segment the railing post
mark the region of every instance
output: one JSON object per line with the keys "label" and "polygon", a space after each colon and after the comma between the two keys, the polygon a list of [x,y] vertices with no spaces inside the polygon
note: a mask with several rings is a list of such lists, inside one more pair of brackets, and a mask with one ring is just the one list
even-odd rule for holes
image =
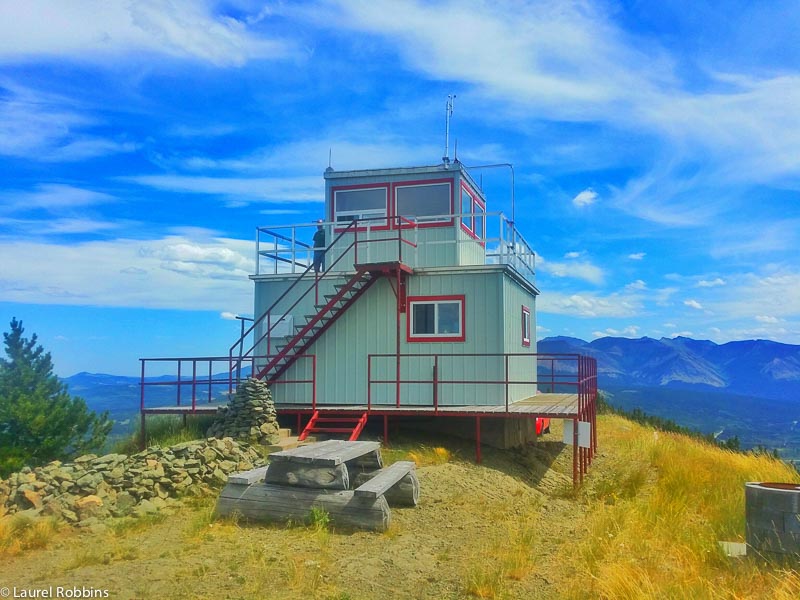
{"label": "railing post", "polygon": [[143,414],[145,406],[145,367],[146,359],[140,359],[141,367],[140,390],[140,410]]}
{"label": "railing post", "polygon": [[213,397],[212,387],[213,375],[212,370],[213,360],[210,359],[209,362],[208,385],[208,403],[211,404]]}
{"label": "railing post", "polygon": [[435,413],[438,413],[438,389],[439,385],[438,372],[438,355],[434,355],[433,376],[433,402]]}
{"label": "railing post", "polygon": [[182,361],[179,357],[177,367],[177,378],[178,382],[177,387],[177,406],[181,406],[181,371]]}
{"label": "railing post", "polygon": [[142,450],[145,446],[146,425],[145,421],[146,417],[145,412],[145,367],[146,359],[140,359],[141,364],[140,395],[140,437]]}
{"label": "railing post", "polygon": [[255,274],[258,275],[260,274],[260,230],[258,227],[256,231],[255,250]]}
{"label": "railing post", "polygon": [[504,371],[505,393],[505,412],[508,413],[509,403],[509,357],[507,353],[504,356]]}
{"label": "railing post", "polygon": [[197,374],[197,359],[193,359],[192,362],[193,373],[192,376],[192,412],[194,413],[196,410],[196,396]]}

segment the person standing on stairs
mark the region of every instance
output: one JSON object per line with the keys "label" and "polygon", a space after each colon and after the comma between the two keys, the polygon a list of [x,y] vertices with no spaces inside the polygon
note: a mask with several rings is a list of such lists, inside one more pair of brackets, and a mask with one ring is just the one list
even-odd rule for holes
{"label": "person standing on stairs", "polygon": [[323,221],[321,219],[317,221],[317,230],[313,237],[314,256],[313,265],[315,273],[319,273],[324,270],[324,260],[326,241],[325,231],[323,225]]}

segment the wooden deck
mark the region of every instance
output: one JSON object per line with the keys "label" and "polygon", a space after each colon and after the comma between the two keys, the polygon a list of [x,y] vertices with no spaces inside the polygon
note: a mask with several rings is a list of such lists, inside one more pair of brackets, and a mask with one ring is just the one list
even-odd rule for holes
{"label": "wooden deck", "polygon": [[[479,416],[498,417],[507,415],[521,417],[576,418],[578,411],[578,399],[577,394],[543,393],[509,404],[507,413],[505,405],[481,405],[439,406],[438,410],[429,405],[423,406],[405,405],[373,404],[368,408],[366,404],[354,405],[330,405],[318,403],[315,408],[321,412],[329,411],[362,413],[367,412],[378,415],[421,415]],[[197,403],[194,409],[191,405],[152,407],[146,407],[143,412],[147,414],[213,414],[221,404],[206,404]],[[311,404],[283,404],[275,404],[278,412],[291,413],[309,413],[314,410]]]}

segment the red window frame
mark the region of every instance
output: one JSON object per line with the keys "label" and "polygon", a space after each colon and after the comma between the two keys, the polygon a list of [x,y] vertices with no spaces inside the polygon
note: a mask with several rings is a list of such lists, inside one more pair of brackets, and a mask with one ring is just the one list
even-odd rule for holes
{"label": "red window frame", "polygon": [[[363,189],[385,189],[386,193],[386,217],[387,224],[373,227],[369,227],[371,231],[385,231],[391,229],[392,206],[393,205],[391,196],[392,190],[392,185],[388,182],[380,182],[376,183],[346,185],[331,187],[331,196],[329,220],[335,224],[333,226],[336,233],[343,231],[347,228],[348,222],[337,227],[336,214],[336,192],[343,191]],[[367,230],[366,226],[353,228],[354,230],[363,231]]]}
{"label": "red window frame", "polygon": [[[485,247],[485,243],[475,232],[475,227],[474,220],[477,218],[483,219],[483,230],[484,236],[486,231],[486,218],[485,214],[486,210],[485,203],[479,198],[477,193],[469,186],[461,181],[461,191],[467,193],[471,199],[471,208],[470,212],[472,213],[471,227],[465,226],[463,216],[460,220],[460,225],[462,230]],[[475,207],[476,205],[481,208],[481,216],[479,218]],[[463,204],[460,199],[460,212],[463,212]]]}
{"label": "red window frame", "polygon": [[[407,297],[408,308],[406,314],[406,340],[408,343],[431,342],[464,342],[466,338],[466,310],[465,295],[460,295],[411,296]],[[457,300],[460,304],[461,312],[460,334],[451,336],[433,335],[412,336],[413,304],[419,303],[453,302]]]}
{"label": "red window frame", "polygon": [[[390,202],[393,216],[400,214],[397,209],[397,188],[441,184],[449,183],[450,195],[450,209],[449,214],[454,214],[454,196],[455,180],[452,178],[443,178],[441,179],[434,179],[407,181],[395,182],[391,184],[391,200]],[[454,218],[451,217],[449,220],[445,220],[428,223],[421,223],[416,226],[420,228],[441,227],[454,226]]]}
{"label": "red window frame", "polygon": [[[521,321],[522,347],[531,347],[531,342],[532,324],[530,308],[522,304]],[[527,328],[526,325],[526,315],[527,317]]]}

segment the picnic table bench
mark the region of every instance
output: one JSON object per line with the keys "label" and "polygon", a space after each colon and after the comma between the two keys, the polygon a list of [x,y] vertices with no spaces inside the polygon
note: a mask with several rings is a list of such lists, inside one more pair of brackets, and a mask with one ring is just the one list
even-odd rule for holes
{"label": "picnic table bench", "polygon": [[413,461],[399,461],[383,469],[379,442],[331,440],[271,454],[269,466],[230,475],[217,503],[217,515],[226,516],[238,513],[249,519],[265,521],[306,521],[313,507],[321,508],[328,512],[333,523],[339,526],[362,529],[385,530],[391,522],[390,506],[416,506],[419,500],[419,485]]}

